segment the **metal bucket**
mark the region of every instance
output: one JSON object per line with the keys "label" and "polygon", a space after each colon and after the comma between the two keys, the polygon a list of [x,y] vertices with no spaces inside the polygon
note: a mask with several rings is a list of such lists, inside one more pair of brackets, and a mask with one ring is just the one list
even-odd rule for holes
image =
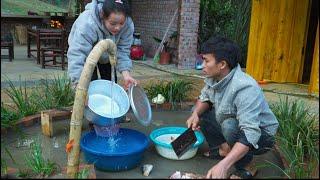
{"label": "metal bucket", "polygon": [[90,82],[88,90],[88,106],[85,107],[84,115],[87,120],[91,121],[95,124],[101,126],[108,126],[116,124],[122,121],[123,117],[128,111],[130,107],[129,100],[128,96],[125,90],[119,85],[108,80],[95,80]]}

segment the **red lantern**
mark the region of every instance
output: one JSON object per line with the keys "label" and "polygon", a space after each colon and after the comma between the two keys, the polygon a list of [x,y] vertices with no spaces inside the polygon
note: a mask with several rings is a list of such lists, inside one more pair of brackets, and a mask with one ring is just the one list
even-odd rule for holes
{"label": "red lantern", "polygon": [[130,56],[132,60],[141,60],[143,57],[144,53],[143,49],[141,45],[132,45],[131,47]]}

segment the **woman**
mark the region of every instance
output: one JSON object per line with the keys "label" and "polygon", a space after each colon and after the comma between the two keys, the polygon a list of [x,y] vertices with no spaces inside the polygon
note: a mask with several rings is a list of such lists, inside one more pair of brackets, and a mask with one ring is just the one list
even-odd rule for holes
{"label": "woman", "polygon": [[[77,85],[87,57],[97,42],[104,39],[111,39],[117,46],[117,63],[116,70],[122,74],[124,82],[125,89],[127,89],[131,83],[136,85],[137,81],[131,77],[130,72],[132,68],[132,62],[130,58],[130,49],[133,39],[134,25],[132,20],[130,17],[130,8],[127,0],[108,0],[104,1],[92,0],[94,1],[86,5],[85,9],[76,20],[73,25],[68,38],[69,47],[67,55],[68,59],[68,74],[73,83],[74,87]],[[111,80],[111,65],[110,65],[107,53],[103,53],[99,60],[97,66],[100,73],[101,79]],[[96,80],[98,76],[96,67],[90,80]],[[116,76],[115,79],[117,81]]]}

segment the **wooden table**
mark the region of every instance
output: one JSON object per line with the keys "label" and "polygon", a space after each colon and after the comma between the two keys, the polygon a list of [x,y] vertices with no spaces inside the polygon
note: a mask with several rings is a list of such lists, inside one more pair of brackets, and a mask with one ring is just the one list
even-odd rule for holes
{"label": "wooden table", "polygon": [[[42,28],[36,29],[28,28],[27,31],[27,54],[30,59],[31,55],[33,57],[37,60],[37,64],[40,64],[40,51],[42,44],[45,41],[43,40],[57,39],[57,36],[63,36],[61,35],[66,32],[65,31],[64,29]],[[31,39],[34,38],[36,42],[36,47],[35,49],[31,49],[30,45],[31,43]],[[36,51],[36,56],[35,56],[30,52],[34,52],[32,51]]]}

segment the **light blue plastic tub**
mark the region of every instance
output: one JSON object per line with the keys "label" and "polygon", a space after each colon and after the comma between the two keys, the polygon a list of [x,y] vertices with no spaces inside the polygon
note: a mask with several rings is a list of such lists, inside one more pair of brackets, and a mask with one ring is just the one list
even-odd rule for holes
{"label": "light blue plastic tub", "polygon": [[156,129],[150,133],[149,137],[155,145],[157,152],[162,156],[169,159],[178,160],[182,160],[189,159],[195,156],[199,146],[204,142],[204,137],[201,132],[197,131],[195,131],[196,139],[197,137],[197,142],[184,154],[179,158],[178,158],[173,149],[170,143],[176,138],[188,129],[185,127],[164,127],[162,128]]}

